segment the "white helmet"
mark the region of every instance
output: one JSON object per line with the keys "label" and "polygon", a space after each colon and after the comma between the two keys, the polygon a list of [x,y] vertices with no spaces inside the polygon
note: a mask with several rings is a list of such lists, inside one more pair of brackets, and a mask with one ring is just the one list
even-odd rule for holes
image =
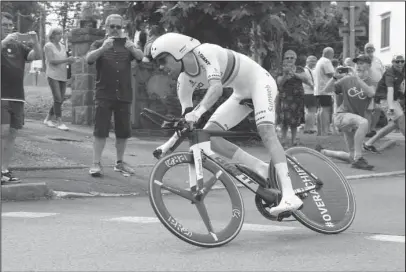
{"label": "white helmet", "polygon": [[151,55],[153,59],[157,58],[160,55],[164,53],[168,53],[172,55],[177,61],[181,60],[185,55],[201,44],[200,41],[188,36],[182,34],[174,33],[166,33],[156,39],[153,43],[151,47]]}

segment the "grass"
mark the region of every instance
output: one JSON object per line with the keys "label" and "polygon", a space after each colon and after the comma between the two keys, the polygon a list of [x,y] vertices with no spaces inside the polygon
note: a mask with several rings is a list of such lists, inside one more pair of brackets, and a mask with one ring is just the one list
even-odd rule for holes
{"label": "grass", "polygon": [[[52,93],[49,87],[39,86],[25,86],[25,96],[26,100],[25,111],[25,116],[29,118],[36,119],[44,119],[53,104],[53,100]],[[70,100],[71,93],[71,89],[67,88],[65,96],[65,100],[62,105],[62,118],[66,121],[70,121],[72,118],[72,104]]]}

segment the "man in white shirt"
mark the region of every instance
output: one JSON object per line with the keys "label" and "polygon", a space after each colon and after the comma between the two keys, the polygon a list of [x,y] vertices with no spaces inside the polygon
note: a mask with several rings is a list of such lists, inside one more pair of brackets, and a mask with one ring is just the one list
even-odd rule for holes
{"label": "man in white shirt", "polygon": [[305,115],[305,119],[304,134],[312,134],[317,131],[314,130],[315,126],[317,107],[317,101],[314,95],[314,77],[313,73],[318,59],[314,56],[308,56],[307,61],[306,59],[305,73],[308,77],[309,81],[312,85],[306,84],[308,83],[303,83],[304,93]]}
{"label": "man in white shirt", "polygon": [[[380,59],[374,56],[375,49],[373,43],[368,43],[364,46],[365,54],[369,56],[372,61],[371,66],[371,79],[376,85],[380,81],[385,71],[385,68],[383,64]],[[376,133],[375,129],[381,115],[381,111],[379,107],[375,107],[374,99],[372,100],[370,105],[367,110],[366,114],[366,118],[368,119],[370,125],[369,130],[367,137],[373,137]]]}
{"label": "man in white shirt", "polygon": [[330,112],[333,105],[333,101],[332,96],[328,93],[323,92],[324,89],[328,82],[333,76],[335,71],[331,61],[334,56],[334,50],[330,47],[326,47],[323,51],[323,55],[317,62],[314,72],[315,79],[314,92],[319,104],[319,110],[317,113],[317,122],[318,136],[324,136],[328,134],[328,130],[330,126]]}

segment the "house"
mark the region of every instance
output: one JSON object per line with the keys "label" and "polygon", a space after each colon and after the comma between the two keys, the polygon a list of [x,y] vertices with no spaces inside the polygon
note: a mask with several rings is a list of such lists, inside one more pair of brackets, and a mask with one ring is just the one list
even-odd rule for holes
{"label": "house", "polygon": [[392,56],[396,54],[405,54],[405,2],[369,2],[369,41],[376,47],[375,55],[386,65],[391,63]]}

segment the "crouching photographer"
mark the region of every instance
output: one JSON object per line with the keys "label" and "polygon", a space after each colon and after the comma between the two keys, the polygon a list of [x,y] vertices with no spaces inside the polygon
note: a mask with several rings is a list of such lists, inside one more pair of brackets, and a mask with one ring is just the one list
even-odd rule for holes
{"label": "crouching photographer", "polygon": [[365,55],[361,55],[352,60],[355,64],[355,73],[352,74],[351,68],[341,66],[337,67],[335,74],[325,87],[325,91],[329,90],[335,92],[340,98],[339,106],[336,113],[333,118],[333,121],[338,130],[343,133],[347,146],[349,152],[327,150],[319,146],[315,147],[318,151],[327,156],[336,158],[351,163],[353,168],[367,170],[371,170],[374,166],[370,165],[363,157],[362,150],[365,137],[368,132],[369,124],[365,116],[366,111],[370,103],[371,99],[375,94],[375,87],[372,82],[370,76],[371,59]]}

